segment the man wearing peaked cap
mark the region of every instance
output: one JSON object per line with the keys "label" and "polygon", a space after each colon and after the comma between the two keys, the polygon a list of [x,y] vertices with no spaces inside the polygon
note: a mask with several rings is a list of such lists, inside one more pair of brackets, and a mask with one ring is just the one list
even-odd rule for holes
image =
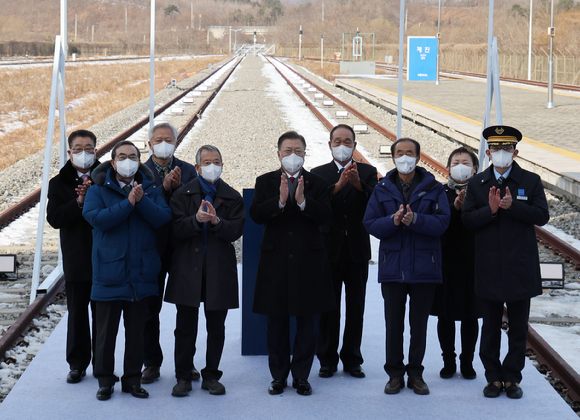
{"label": "man wearing peaked cap", "polygon": [[[469,182],[463,210],[462,220],[466,228],[475,230],[475,292],[481,299],[483,314],[480,354],[488,383],[483,392],[485,397],[498,397],[504,388],[508,397],[513,399],[522,398],[523,392],[519,384],[522,378],[521,372],[525,364],[526,341],[531,298],[542,293],[538,251],[534,225],[542,226],[549,221],[548,207],[540,177],[523,169],[513,160],[518,154],[516,147],[522,136],[519,130],[508,126],[492,126],[485,129],[482,134],[487,141],[488,149],[486,153],[493,164],[484,171],[474,176]],[[501,328],[504,302],[507,307],[509,324],[508,341],[508,352],[503,361],[500,361]]]}

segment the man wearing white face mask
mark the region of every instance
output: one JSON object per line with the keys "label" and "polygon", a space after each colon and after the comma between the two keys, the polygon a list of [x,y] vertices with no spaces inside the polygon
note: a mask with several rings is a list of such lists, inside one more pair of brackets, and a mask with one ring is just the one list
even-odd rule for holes
{"label": "man wearing white face mask", "polygon": [[201,388],[213,395],[220,395],[226,392],[225,388],[219,381],[222,375],[219,367],[225,339],[225,322],[228,309],[239,308],[236,255],[232,243],[242,236],[246,215],[244,203],[240,194],[221,179],[223,165],[221,153],[215,146],[205,145],[198,150],[196,156],[196,167],[200,175],[173,194],[171,204],[174,218],[173,231],[176,242],[164,301],[176,304],[177,309],[175,333],[175,374],[177,382],[172,391],[172,396],[185,397],[192,389],[192,373],[198,327],[199,303],[204,302],[207,336],[206,366],[201,371],[202,380]]}
{"label": "man wearing white face mask", "polygon": [[[344,371],[357,378],[365,378],[361,350],[368,265],[371,255],[369,235],[361,223],[371,194],[378,181],[376,168],[370,165],[354,162],[353,154],[356,148],[355,133],[351,127],[342,124],[334,127],[330,133],[329,147],[332,153],[333,159],[330,163],[314,168],[311,172],[324,178],[330,183],[329,192],[331,197],[332,219],[320,229],[324,234],[326,247],[331,268],[336,306],[334,310],[320,316],[317,354],[320,364],[319,376],[326,378],[333,376],[340,358],[343,364]],[[342,347],[339,353],[341,295],[343,282],[345,286],[346,304],[345,324]]]}
{"label": "man wearing white face mask", "polygon": [[[523,169],[513,160],[519,154],[516,145],[522,138],[521,132],[513,127],[503,126],[492,126],[485,129],[481,135],[487,140],[488,149],[486,153],[492,160],[493,165],[473,177],[469,182],[463,210],[462,220],[466,228],[475,230],[475,292],[481,299],[483,314],[480,354],[488,383],[483,392],[485,397],[496,398],[504,388],[509,398],[518,399],[524,394],[520,386],[525,359],[530,303],[531,298],[542,293],[537,243],[534,225],[542,226],[549,221],[549,211],[540,177]],[[509,323],[508,337],[509,349],[504,361],[500,361],[501,328],[504,303],[506,304]]]}
{"label": "man wearing white face mask", "polygon": [[148,393],[140,385],[141,369],[143,362],[143,326],[147,307],[145,298],[158,294],[157,278],[162,265],[156,248],[155,229],[171,221],[171,211],[153,180],[153,175],[147,167],[140,164],[140,151],[129,141],[121,141],[111,151],[111,161],[102,164],[93,171],[94,185],[88,189],[82,215],[93,227],[93,281],[91,299],[96,302],[96,313],[97,337],[95,346],[94,375],[99,380],[98,400],[107,400],[111,398],[115,377],[113,373],[116,338],[121,314],[124,320],[125,340],[124,374],[121,379],[122,391],[139,398],[148,398]]}
{"label": "man wearing white face mask", "polygon": [[[169,205],[173,193],[181,186],[190,182],[197,177],[197,172],[194,166],[174,156],[177,136],[177,131],[170,123],[161,123],[154,126],[149,132],[149,146],[153,153],[144,165],[150,169],[154,175],[154,183],[161,188],[164,199]],[[159,342],[160,330],[159,316],[162,306],[165,282],[170,266],[174,248],[171,232],[171,222],[155,230],[157,249],[163,265],[158,277],[159,295],[148,297],[144,336],[144,364],[145,368],[142,373],[141,383],[148,384],[153,382],[160,377],[160,369],[163,359],[163,353]],[[199,379],[200,375],[194,366],[192,373],[195,380]]]}
{"label": "man wearing white face mask", "polygon": [[[70,134],[68,141],[70,158],[57,175],[49,182],[47,213],[47,219],[51,226],[60,230],[60,240],[63,258],[68,315],[66,353],[66,358],[71,370],[67,377],[67,383],[78,383],[85,375],[85,371],[91,361],[92,353],[92,341],[94,345],[94,327],[91,339],[91,325],[94,321],[94,303],[90,303],[90,297],[92,285],[91,255],[92,249],[92,226],[82,217],[82,213],[86,192],[91,183],[91,172],[101,163],[96,160],[96,136],[88,130],[78,130]],[[92,319],[89,320],[89,303],[92,307]]]}
{"label": "man wearing white face mask", "polygon": [[[303,166],[306,144],[303,136],[292,131],[283,134],[278,140],[278,157],[282,165],[281,169],[259,176],[256,180],[255,191],[249,213],[254,222],[264,225],[253,304],[253,312],[267,315],[267,339],[269,368],[273,379],[267,391],[272,395],[282,394],[287,385],[287,378],[291,371],[293,378],[292,385],[299,395],[311,395],[312,389],[308,380],[315,352],[317,339],[317,315],[334,309],[335,305],[329,264],[320,227],[329,221],[331,213],[327,182],[323,178],[304,170]],[[292,358],[289,331],[290,317],[296,317],[297,325]]]}
{"label": "man wearing white face mask", "polygon": [[[442,282],[440,237],[449,226],[450,210],[444,188],[426,169],[416,166],[420,158],[420,144],[411,138],[402,138],[392,144],[391,153],[396,169],[391,170],[377,185],[369,201],[363,221],[364,226],[370,234],[380,239],[378,280],[381,285],[384,304],[386,331],[386,361],[384,368],[390,379],[383,390],[387,394],[398,394],[405,385],[404,374],[408,375],[407,386],[420,395],[427,395],[430,391],[422,376],[424,368],[422,364],[426,346],[427,325],[436,285]],[[411,338],[409,347],[408,364],[404,365],[403,336],[407,296],[409,296],[409,319]]]}

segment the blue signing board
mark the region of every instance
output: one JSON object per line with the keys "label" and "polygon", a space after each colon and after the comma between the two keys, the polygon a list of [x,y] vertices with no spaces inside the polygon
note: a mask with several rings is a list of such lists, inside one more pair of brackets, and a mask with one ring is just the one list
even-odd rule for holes
{"label": "blue signing board", "polygon": [[437,70],[437,59],[438,39],[435,37],[415,37],[409,36],[407,44],[408,48],[407,55],[407,80],[414,81],[420,80],[425,81],[435,81]]}

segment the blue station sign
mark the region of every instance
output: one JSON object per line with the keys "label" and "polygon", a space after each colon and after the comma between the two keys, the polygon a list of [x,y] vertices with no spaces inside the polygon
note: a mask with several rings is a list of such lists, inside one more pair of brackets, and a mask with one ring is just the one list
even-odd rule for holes
{"label": "blue station sign", "polygon": [[419,37],[409,36],[407,44],[408,49],[407,54],[407,80],[414,81],[420,80],[425,81],[435,81],[437,69],[437,57],[438,41],[437,37]]}

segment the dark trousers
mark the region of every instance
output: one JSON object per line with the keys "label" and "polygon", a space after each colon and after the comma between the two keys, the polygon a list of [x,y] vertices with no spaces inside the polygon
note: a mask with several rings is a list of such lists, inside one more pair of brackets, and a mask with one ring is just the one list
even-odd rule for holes
{"label": "dark trousers", "polygon": [[[456,354],[455,351],[455,338],[456,322],[452,319],[447,319],[439,317],[438,319],[437,330],[443,358],[445,363],[455,363]],[[474,355],[479,329],[478,318],[462,320],[460,329],[461,339],[461,352],[460,359],[464,362],[472,362]]]}
{"label": "dark trousers", "polygon": [[520,383],[522,378],[521,372],[525,364],[526,342],[527,338],[530,304],[530,299],[506,303],[509,323],[508,336],[508,352],[501,364],[500,359],[500,350],[502,330],[501,328],[504,303],[482,299],[483,319],[480,348],[480,355],[485,371],[486,379],[490,382],[500,381]]}
{"label": "dark trousers", "polygon": [[[96,336],[95,321],[95,303],[90,301],[90,298],[92,286],[92,282],[85,282],[65,281],[65,287],[66,293],[68,314],[67,331],[66,358],[71,370],[77,370],[84,371],[90,364]],[[89,304],[91,308],[91,319],[89,319]]]}
{"label": "dark trousers", "polygon": [[[384,304],[386,331],[386,361],[384,368],[389,377],[402,376],[406,373],[410,376],[421,376],[424,369],[422,365],[426,346],[427,324],[436,286],[434,283],[418,284],[413,284],[394,282],[388,282],[381,285]],[[403,336],[407,296],[410,296],[410,308],[409,319],[411,336],[409,350],[408,364],[404,365]]]}
{"label": "dark trousers", "polygon": [[267,333],[268,361],[271,374],[274,379],[286,379],[291,371],[294,379],[308,379],[312,365],[316,349],[317,337],[317,315],[296,316],[297,325],[293,348],[293,355],[291,359],[290,326],[290,316],[267,316]]}
{"label": "dark trousers", "polygon": [[346,313],[342,347],[340,351],[340,357],[345,367],[349,367],[363,364],[363,359],[360,348],[362,340],[366,287],[368,275],[368,263],[355,264],[351,262],[347,244],[342,247],[341,255],[336,263],[331,264],[331,271],[336,305],[336,309],[321,315],[319,321],[319,335],[317,349],[317,356],[320,361],[321,366],[327,366],[336,367],[339,359],[338,349],[339,345],[341,306],[342,284],[345,284],[345,301]]}
{"label": "dark trousers", "polygon": [[[175,334],[175,347],[174,354],[176,378],[192,381],[193,360],[196,350],[195,344],[198,330],[198,324],[199,308],[185,305],[176,305],[177,309]],[[228,310],[219,310],[213,311],[205,309],[205,303],[204,308],[206,320],[207,337],[206,364],[205,368],[201,370],[201,375],[204,380],[220,379],[223,372],[218,369],[222,354],[225,340],[225,322]]]}
{"label": "dark trousers", "polygon": [[115,382],[114,370],[115,364],[115,347],[121,313],[123,317],[125,332],[124,371],[121,380],[123,388],[136,385],[140,385],[141,369],[143,362],[143,329],[146,310],[146,304],[144,300],[138,301],[118,301],[96,301],[96,314],[97,336],[94,359],[94,376],[99,380],[99,386],[113,386]]}
{"label": "dark trousers", "polygon": [[169,251],[170,247],[168,249],[162,257],[162,267],[157,280],[159,293],[157,296],[152,296],[145,298],[147,307],[147,313],[145,318],[144,337],[144,366],[151,366],[160,367],[163,360],[163,355],[160,343],[160,326],[159,315],[162,308],[166,277],[171,263],[172,252]]}

